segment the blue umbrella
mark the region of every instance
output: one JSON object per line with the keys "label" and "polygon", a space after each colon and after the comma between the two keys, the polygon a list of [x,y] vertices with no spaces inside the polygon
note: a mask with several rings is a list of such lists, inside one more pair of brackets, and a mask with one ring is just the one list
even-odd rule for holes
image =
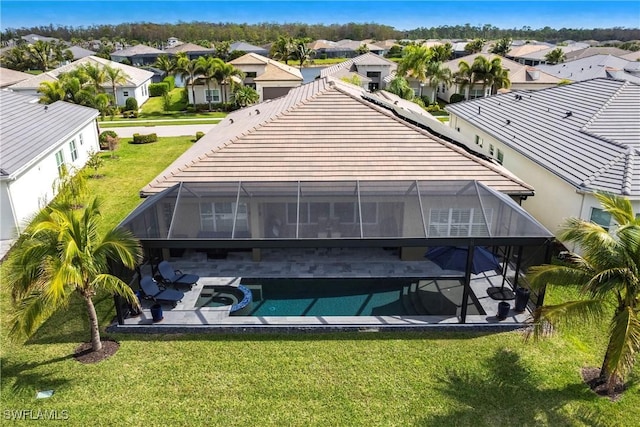
{"label": "blue umbrella", "polygon": [[[424,256],[445,270],[466,271],[468,247],[441,246],[439,247],[433,247],[428,249]],[[483,247],[475,247],[471,270],[472,274],[478,274],[485,271],[489,271],[499,269],[500,265],[497,258],[488,250]]]}

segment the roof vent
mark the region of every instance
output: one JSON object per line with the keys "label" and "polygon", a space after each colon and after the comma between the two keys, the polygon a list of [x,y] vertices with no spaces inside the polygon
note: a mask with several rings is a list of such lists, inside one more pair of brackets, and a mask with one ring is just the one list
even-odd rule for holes
{"label": "roof vent", "polygon": [[571,111],[567,111],[565,114],[565,118],[567,118],[572,116],[572,112]]}
{"label": "roof vent", "polygon": [[44,107],[44,111],[47,112],[48,111],[48,107],[46,104]]}
{"label": "roof vent", "polygon": [[509,119],[506,119],[506,125],[509,125],[511,122]]}
{"label": "roof vent", "polygon": [[481,108],[482,107],[478,106],[478,114],[481,114]]}
{"label": "roof vent", "polygon": [[256,114],[260,114],[260,113],[259,109],[257,109],[255,110]]}
{"label": "roof vent", "polygon": [[231,117],[229,120],[232,125],[234,122],[234,121]]}

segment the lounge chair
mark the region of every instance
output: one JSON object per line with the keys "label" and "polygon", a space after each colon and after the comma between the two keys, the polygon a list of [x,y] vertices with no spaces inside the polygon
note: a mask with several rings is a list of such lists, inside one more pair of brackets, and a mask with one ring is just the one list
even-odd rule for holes
{"label": "lounge chair", "polygon": [[140,286],[144,294],[144,296],[157,302],[165,302],[172,303],[174,307],[184,297],[184,293],[180,291],[171,289],[161,289],[156,281],[150,276],[144,276],[140,281]]}
{"label": "lounge chair", "polygon": [[176,286],[189,286],[190,289],[194,284],[198,282],[200,276],[193,274],[183,274],[180,270],[176,270],[172,267],[168,261],[161,261],[158,265],[158,271],[162,280],[164,284]]}

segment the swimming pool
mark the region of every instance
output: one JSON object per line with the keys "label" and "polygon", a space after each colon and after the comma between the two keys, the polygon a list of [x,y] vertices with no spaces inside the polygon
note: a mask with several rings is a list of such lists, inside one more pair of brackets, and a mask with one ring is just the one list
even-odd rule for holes
{"label": "swimming pool", "polygon": [[[462,291],[463,287],[459,280],[452,280],[409,278],[300,278],[290,279],[276,278],[243,278],[241,284],[252,291],[253,303],[248,315],[253,316],[366,316],[459,315],[461,311]],[[468,308],[468,314],[486,314],[472,293]]]}

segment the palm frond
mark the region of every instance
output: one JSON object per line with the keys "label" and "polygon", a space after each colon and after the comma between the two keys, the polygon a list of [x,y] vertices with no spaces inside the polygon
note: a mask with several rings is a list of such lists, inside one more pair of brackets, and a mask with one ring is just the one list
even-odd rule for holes
{"label": "palm frond", "polygon": [[140,304],[137,297],[130,286],[129,286],[123,281],[117,277],[110,274],[101,274],[96,276],[93,282],[93,286],[96,288],[101,288],[125,298],[128,302],[135,305]]}
{"label": "palm frond", "polygon": [[23,339],[32,335],[39,327],[46,320],[61,306],[54,301],[52,301],[45,297],[39,292],[33,292],[28,295],[24,296],[15,306],[9,332],[9,336],[14,340]]}
{"label": "palm frond", "polygon": [[618,378],[622,378],[632,370],[638,351],[640,351],[640,320],[637,313],[630,307],[626,307],[612,319],[609,344],[608,345],[606,355],[606,364],[605,368],[609,378],[609,384]]}
{"label": "palm frond", "polygon": [[570,301],[561,304],[538,307],[533,314],[533,320],[534,326],[527,336],[528,339],[531,335],[534,339],[538,339],[550,335],[555,328],[570,327],[582,325],[601,319],[604,316],[606,304],[602,299],[589,299],[587,300]]}
{"label": "palm frond", "polygon": [[640,221],[640,220],[635,217],[630,199],[605,192],[599,192],[594,195],[602,206],[604,211],[609,213],[618,224],[627,224]]}
{"label": "palm frond", "polygon": [[563,286],[584,286],[591,279],[593,272],[587,268],[583,269],[565,265],[541,265],[529,268],[528,273],[528,278],[533,289],[541,289],[548,284]]}
{"label": "palm frond", "polygon": [[617,242],[614,237],[607,232],[603,227],[595,223],[578,218],[569,218],[561,228],[560,236],[560,240],[567,241],[576,242],[584,252],[584,257],[590,261],[594,258],[596,259],[604,254],[614,252]]}

